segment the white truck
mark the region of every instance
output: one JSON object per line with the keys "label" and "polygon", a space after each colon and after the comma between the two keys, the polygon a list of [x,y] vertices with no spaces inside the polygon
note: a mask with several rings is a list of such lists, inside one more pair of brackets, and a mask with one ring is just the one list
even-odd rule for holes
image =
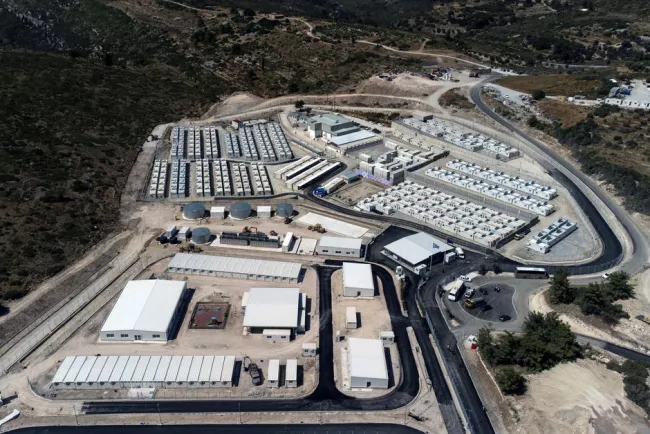
{"label": "white truck", "polygon": [[465,254],[463,249],[459,247],[455,247],[455,251],[456,255],[459,259],[465,259]]}

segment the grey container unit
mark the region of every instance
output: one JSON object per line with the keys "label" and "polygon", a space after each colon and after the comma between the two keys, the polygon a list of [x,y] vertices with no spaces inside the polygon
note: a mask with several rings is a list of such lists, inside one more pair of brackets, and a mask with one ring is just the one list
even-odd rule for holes
{"label": "grey container unit", "polygon": [[114,388],[121,386],[120,381],[125,368],[129,358],[128,356],[119,356],[114,368],[109,378],[108,382],[110,386]]}
{"label": "grey container unit", "polygon": [[198,378],[197,383],[199,387],[209,387],[210,377],[215,357],[215,356],[204,356]]}
{"label": "grey container unit", "polygon": [[228,235],[224,235],[223,232],[219,239],[219,243],[222,244],[230,245],[245,246],[249,245],[249,240],[247,239],[237,237],[236,234],[234,236]]}
{"label": "grey container unit", "polygon": [[171,361],[167,370],[165,378],[165,385],[168,387],[174,386],[179,370],[183,357],[184,356],[172,356]]}
{"label": "grey container unit", "polygon": [[172,360],[172,356],[162,356],[157,367],[154,377],[153,382],[156,386],[154,387],[163,387],[167,386],[166,380],[170,365]]}
{"label": "grey container unit", "polygon": [[90,388],[96,388],[99,377],[108,359],[108,356],[99,356],[95,362],[86,380],[86,385]]}
{"label": "grey container unit", "polygon": [[63,361],[57,370],[52,380],[52,385],[56,388],[63,387],[63,382],[67,373],[75,360],[75,356],[67,356]]}
{"label": "grey container unit", "polygon": [[199,378],[201,371],[203,361],[204,357],[202,356],[193,356],[192,361],[189,372],[188,378],[189,386],[192,387],[198,387],[200,386],[199,382]]}
{"label": "grey container unit", "polygon": [[87,379],[97,359],[96,355],[87,357],[80,370],[79,373],[75,379],[75,388],[87,388]]}
{"label": "grey container unit", "polygon": [[147,366],[152,356],[141,356],[135,368],[133,375],[131,379],[131,383],[130,388],[139,388],[143,387],[143,381]]}
{"label": "grey container unit", "polygon": [[271,248],[278,248],[280,247],[279,240],[277,239],[269,239],[265,240],[250,240],[250,247]]}
{"label": "grey container unit", "polygon": [[186,386],[188,381],[189,373],[193,357],[194,356],[182,356],[182,361],[181,361],[175,383],[176,386]]}
{"label": "grey container unit", "polygon": [[110,386],[109,381],[113,371],[119,359],[119,356],[109,356],[97,380],[99,386],[109,388]]}
{"label": "grey container unit", "polygon": [[151,356],[142,379],[141,384],[143,388],[153,388],[158,387],[161,385],[155,381],[155,376],[157,372],[162,356]]}
{"label": "grey container unit", "polygon": [[120,378],[121,387],[126,388],[130,388],[132,379],[134,373],[140,358],[140,356],[129,356],[127,363],[124,369]]}

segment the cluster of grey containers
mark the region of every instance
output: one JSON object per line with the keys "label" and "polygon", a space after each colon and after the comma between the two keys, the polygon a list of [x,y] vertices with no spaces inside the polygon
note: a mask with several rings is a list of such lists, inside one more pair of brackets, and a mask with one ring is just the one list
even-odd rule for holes
{"label": "cluster of grey containers", "polygon": [[547,253],[550,249],[577,229],[577,223],[564,218],[560,218],[546,229],[540,232],[529,241],[527,245],[530,249],[543,253]]}
{"label": "cluster of grey containers", "polygon": [[168,169],[167,160],[155,160],[151,176],[149,191],[149,198],[164,198],[166,191],[167,171]]}
{"label": "cluster of grey containers", "polygon": [[213,160],[214,186],[214,192],[215,196],[232,196],[232,187],[230,181],[230,175],[227,161],[224,159],[220,159],[216,160]]}
{"label": "cluster of grey containers", "polygon": [[68,356],[63,361],[54,375],[51,384],[54,389],[150,388],[195,387],[199,388],[232,387],[233,374],[236,366],[235,356]]}
{"label": "cluster of grey containers", "polygon": [[228,232],[223,232],[219,237],[219,243],[221,244],[256,247],[269,248],[280,248],[280,238],[277,236],[269,236],[263,233],[250,233]]}
{"label": "cluster of grey containers", "polygon": [[187,127],[183,126],[173,126],[171,136],[171,147],[170,156],[172,160],[188,158],[191,161],[202,158],[209,159],[219,158],[220,154],[219,149],[219,133],[216,127],[212,126],[205,127],[191,126]]}
{"label": "cluster of grey containers", "polygon": [[171,168],[170,195],[171,198],[188,197],[188,163],[184,160],[173,160]]}
{"label": "cluster of grey containers", "polygon": [[225,141],[228,157],[233,158],[238,158],[243,157],[247,160],[252,161],[256,161],[260,160],[264,162],[280,161],[293,158],[293,153],[280,126],[277,122],[268,122],[264,123],[257,123],[253,125],[239,127],[238,133],[230,132],[225,133]]}
{"label": "cluster of grey containers", "polygon": [[210,161],[207,159],[197,160],[196,167],[196,183],[197,195],[207,197],[212,195],[212,185],[211,178]]}
{"label": "cluster of grey containers", "polygon": [[446,142],[472,152],[478,152],[482,151],[489,156],[502,160],[509,160],[520,156],[520,151],[497,140],[477,133],[471,132],[452,122],[433,118],[432,116],[424,116],[419,118],[409,118],[399,119],[392,122],[392,126],[397,135],[409,138],[420,142],[428,137]]}

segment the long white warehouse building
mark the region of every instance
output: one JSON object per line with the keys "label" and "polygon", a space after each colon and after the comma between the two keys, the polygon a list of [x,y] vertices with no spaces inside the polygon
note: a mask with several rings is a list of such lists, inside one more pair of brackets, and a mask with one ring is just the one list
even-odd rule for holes
{"label": "long white warehouse building", "polygon": [[138,280],[128,282],[101,329],[99,338],[103,341],[167,341],[181,316],[182,305],[181,301],[186,292],[186,282],[170,280]]}
{"label": "long white warehouse building", "polygon": [[301,264],[297,263],[240,258],[183,253],[176,253],[166,269],[172,273],[196,274],[239,279],[284,282],[297,283],[301,272]]}
{"label": "long white warehouse building", "polygon": [[161,356],[69,356],[65,358],[52,378],[51,386],[56,389],[149,388],[176,387],[231,387],[236,360],[234,356]]}

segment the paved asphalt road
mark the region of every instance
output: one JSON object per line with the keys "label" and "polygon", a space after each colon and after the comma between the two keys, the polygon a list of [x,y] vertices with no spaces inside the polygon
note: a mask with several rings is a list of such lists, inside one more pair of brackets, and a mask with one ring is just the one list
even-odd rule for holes
{"label": "paved asphalt road", "polygon": [[[605,250],[601,262],[615,255],[622,255],[622,247],[620,242],[595,206],[588,200],[584,194],[564,173],[569,173],[576,177],[598,196],[619,221],[630,236],[633,244],[633,255],[623,265],[623,269],[631,274],[638,272],[645,266],[648,256],[648,241],[638,228],[636,224],[625,210],[608,197],[592,180],[558,154],[534,138],[528,135],[497,114],[484,103],[481,98],[481,88],[485,80],[473,86],[470,93],[472,101],[487,115],[524,139],[540,154],[547,159],[538,161],[554,178],[569,190],[603,239]],[[530,157],[535,158],[534,153]]]}
{"label": "paved asphalt road", "polygon": [[122,434],[249,434],[410,434],[421,433],[421,431],[402,425],[380,424],[343,424],[309,425],[305,424],[293,425],[279,425],[183,425],[153,426],[149,425],[123,426],[67,426],[22,428],[11,432],[17,434]]}

